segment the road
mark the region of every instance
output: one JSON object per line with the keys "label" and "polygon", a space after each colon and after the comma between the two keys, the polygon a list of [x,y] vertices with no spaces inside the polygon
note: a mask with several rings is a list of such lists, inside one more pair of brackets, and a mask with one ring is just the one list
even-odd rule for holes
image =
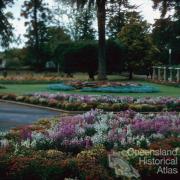
{"label": "road", "polygon": [[31,124],[39,119],[48,117],[47,118],[55,116],[59,114],[58,112],[48,110],[44,109],[36,108],[25,106],[8,103],[0,102],[0,131],[2,131],[7,130],[11,128],[20,126],[28,124]]}

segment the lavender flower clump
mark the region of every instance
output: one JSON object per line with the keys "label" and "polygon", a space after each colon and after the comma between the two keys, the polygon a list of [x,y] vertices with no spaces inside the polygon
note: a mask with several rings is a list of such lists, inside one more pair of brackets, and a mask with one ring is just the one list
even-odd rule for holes
{"label": "lavender flower clump", "polygon": [[[108,113],[98,110],[94,110],[83,114],[69,117],[65,117],[61,118],[59,123],[54,127],[49,130],[49,135],[52,140],[66,146],[79,146],[88,147],[97,144],[111,143],[111,144],[123,146],[135,146],[133,145],[141,146],[142,141],[147,143],[145,144],[150,144],[154,139],[163,137],[172,136],[177,136],[180,131],[180,114],[169,112],[165,112],[154,114],[147,114],[147,115],[134,112],[135,111],[126,111],[118,113],[108,112]],[[92,133],[86,133],[90,131]]]}
{"label": "lavender flower clump", "polygon": [[104,95],[84,95],[72,94],[54,93],[55,94],[47,93],[35,93],[30,95],[36,98],[44,98],[48,100],[53,99],[57,100],[61,100],[71,102],[91,103],[95,102],[102,103],[120,103],[124,104],[125,103],[130,104],[134,103],[135,104],[149,104],[154,105],[158,104],[161,105],[165,105],[173,103],[180,103],[180,97],[147,97],[135,98],[127,96],[122,96]]}

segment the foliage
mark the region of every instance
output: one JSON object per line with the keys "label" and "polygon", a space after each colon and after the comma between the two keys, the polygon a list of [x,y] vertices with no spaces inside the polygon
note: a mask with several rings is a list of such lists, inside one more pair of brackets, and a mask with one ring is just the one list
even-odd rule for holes
{"label": "foliage", "polygon": [[61,66],[62,70],[68,73],[76,72],[81,71],[87,71],[88,69],[92,71],[91,69],[93,69],[95,71],[94,65],[96,62],[96,55],[97,51],[96,47],[96,43],[92,42],[81,42],[77,43],[71,42],[73,43],[68,42],[70,43],[60,43],[55,53],[56,53],[56,57],[58,61],[58,62]]}
{"label": "foliage", "polygon": [[127,68],[130,74],[129,75],[129,79],[132,79],[132,72],[139,67],[150,67],[154,64],[153,62],[153,58],[154,54],[158,53],[158,49],[156,47],[153,43],[151,38],[149,34],[149,24],[145,21],[142,20],[142,19],[137,12],[136,16],[131,17],[131,18],[127,24],[123,27],[121,31],[118,35],[120,41],[126,46],[127,50],[125,58],[125,65]]}
{"label": "foliage", "polygon": [[179,10],[179,0],[152,0],[154,3],[154,8],[156,9],[160,9],[162,17],[164,17],[168,11],[172,10],[173,8],[177,13]]}
{"label": "foliage", "polygon": [[47,8],[47,4],[43,3],[45,2],[41,0],[27,0],[29,1],[25,1],[23,6],[22,9],[21,16],[22,16],[26,19],[25,24],[26,27],[27,25],[27,34],[24,36],[26,36],[28,40],[26,43],[29,49],[30,54],[32,54],[33,55],[31,60],[37,69],[43,68],[42,67],[46,57],[46,55],[43,51],[44,42],[45,44],[47,41],[47,26],[51,18],[50,14],[50,10]]}
{"label": "foliage", "polygon": [[[63,43],[60,43],[55,53],[56,54],[56,58],[58,62],[61,66],[62,70],[68,73],[77,72],[88,72],[90,78],[94,79],[93,78],[97,71],[97,67],[98,61],[97,62],[98,56],[98,52],[97,43],[95,42],[67,42]],[[107,59],[108,68],[107,69],[109,73],[112,72],[121,72],[122,66],[122,58],[124,50],[123,46],[118,42],[116,41],[107,41],[106,45]]]}
{"label": "foliage", "polygon": [[72,10],[71,14],[68,15],[68,17],[70,20],[69,24],[68,25],[69,32],[73,39],[73,40],[77,41],[81,41],[83,40],[87,41],[91,41],[95,39],[95,34],[96,32],[93,26],[94,21],[95,17],[94,16],[95,11],[96,10],[92,9],[85,8],[80,11],[79,11],[76,9],[72,9],[71,12]]}
{"label": "foliage", "polygon": [[[173,138],[171,137],[178,138],[179,126],[180,121],[178,113],[174,112],[164,112],[147,114],[143,114],[137,113],[131,110],[123,111],[118,113],[108,112],[104,112],[101,110],[92,110],[85,113],[72,116],[61,117],[59,121],[48,129],[44,127],[38,126],[32,126],[16,129],[10,133],[17,132],[19,137],[18,140],[14,139],[15,153],[20,154],[24,147],[29,148],[36,149],[38,146],[38,150],[42,149],[49,149],[54,148],[64,152],[71,152],[75,155],[84,149],[88,149],[97,145],[98,146],[106,145],[111,142],[112,146],[112,149],[115,145],[117,149],[126,149],[131,147],[138,148],[148,148],[150,145],[155,146],[153,145],[156,140],[165,140],[166,137]],[[91,156],[99,157],[106,151],[102,149],[102,153],[96,154],[97,151],[89,153],[81,153],[81,157],[83,156],[88,158],[88,154]],[[176,141],[175,139],[171,144],[172,147],[179,146],[179,143],[175,143]],[[62,156],[62,153],[56,153],[57,156]],[[16,144],[16,141],[20,142],[20,144]],[[44,144],[44,146],[40,146]]]}
{"label": "foliage", "polygon": [[36,94],[31,94],[27,96],[19,96],[12,94],[0,94],[0,99],[8,100],[12,100],[22,102],[34,104],[37,104],[45,106],[53,107],[65,110],[72,111],[85,111],[98,108],[98,109],[102,109],[106,111],[114,111],[116,112],[131,109],[137,112],[159,112],[163,110],[164,111],[168,110],[169,111],[175,111],[179,112],[180,110],[180,105],[179,107],[180,102],[179,98],[167,97],[158,97],[152,98],[148,97],[140,98],[136,98],[123,96],[103,95],[104,96],[96,95],[78,95],[55,93],[57,94],[43,93],[34,93]]}
{"label": "foliage", "polygon": [[10,13],[6,13],[5,11],[7,7],[8,6],[13,4],[13,0],[0,0],[0,46],[4,47],[8,47],[10,42],[12,41],[13,34],[12,31],[13,27],[12,26],[9,22],[9,19],[12,18],[12,14]]}
{"label": "foliage", "polygon": [[[106,6],[107,0],[98,1],[86,1],[88,0],[82,1],[72,1],[66,0],[68,1],[64,1],[65,2],[75,5],[73,4],[76,4],[79,10],[83,9],[86,5],[87,7],[91,7],[95,5],[96,5],[97,10],[97,14],[98,30],[98,79],[100,80],[104,80],[107,78],[106,75],[106,66],[105,49],[105,43],[106,45],[105,36],[105,30],[106,12]],[[127,0],[123,1],[118,1],[122,3],[127,3]],[[110,1],[113,3],[114,3],[114,1]],[[62,0],[58,0],[61,1],[63,2]]]}
{"label": "foliage", "polygon": [[[162,16],[161,18],[156,20],[153,26],[153,37],[154,41],[160,50],[161,52],[160,56],[158,56],[159,61],[160,61],[165,64],[168,64],[168,49],[172,49],[172,64],[178,64],[180,54],[179,53],[179,47],[180,39],[179,34],[180,28],[179,30],[180,24],[180,13],[179,8],[178,1],[166,1],[162,2],[160,1],[155,3],[156,6],[154,7],[159,8],[162,10]],[[171,9],[175,10],[173,11],[173,15],[166,17],[164,17],[168,10],[173,10]]]}
{"label": "foliage", "polygon": [[25,64],[26,53],[25,53],[24,49],[13,48],[13,49],[6,50],[4,53],[5,54],[5,58],[7,62],[5,63],[7,63],[6,66],[8,68],[18,68],[23,65]]}
{"label": "foliage", "polygon": [[129,2],[122,3],[121,1],[116,1],[113,3],[107,3],[107,25],[107,29],[106,33],[109,38],[112,39],[116,39],[118,34],[121,30],[123,26],[127,23],[130,17],[135,13],[134,8],[137,8],[134,6],[129,5]]}
{"label": "foliage", "polygon": [[60,27],[48,27],[47,29],[47,33],[48,41],[46,47],[45,45],[46,49],[45,51],[49,52],[53,57],[55,52],[55,51],[59,44],[63,42],[68,42],[70,41],[70,37],[64,29]]}
{"label": "foliage", "polygon": [[[116,170],[110,168],[109,158],[111,154],[115,154],[116,163],[120,166],[119,170],[132,166],[137,169],[143,178],[153,177],[154,174],[157,174],[157,166],[152,163],[140,163],[140,159],[146,159],[151,162],[157,159],[161,161],[174,159],[174,161],[179,160],[180,154],[179,148],[180,144],[179,131],[180,133],[180,113],[163,111],[156,113],[138,113],[129,109],[125,111],[121,111],[117,113],[113,112],[105,112],[102,110],[95,109],[85,113],[60,117],[50,120],[44,119],[32,125],[14,128],[10,132],[4,133],[0,133],[0,168],[1,178],[6,179],[63,179],[70,178],[83,180],[94,179],[105,179],[109,180],[123,178]],[[37,93],[35,94],[18,97],[12,94],[0,94],[0,98],[4,99],[32,101],[32,103],[45,102],[54,105],[60,104],[60,106],[72,105],[73,103],[77,107],[82,106],[86,107],[91,103],[92,106],[96,101],[103,107],[107,107],[112,106],[118,110],[119,105],[124,103],[129,104],[137,108],[142,107],[148,110],[148,104],[151,109],[162,106],[174,108],[174,105],[179,107],[180,98],[164,97],[149,98],[151,97],[137,98],[117,96],[86,96],[62,94]],[[174,163],[173,168],[178,168],[178,164]],[[79,86],[79,82],[73,83]],[[171,167],[168,162],[167,168]]]}

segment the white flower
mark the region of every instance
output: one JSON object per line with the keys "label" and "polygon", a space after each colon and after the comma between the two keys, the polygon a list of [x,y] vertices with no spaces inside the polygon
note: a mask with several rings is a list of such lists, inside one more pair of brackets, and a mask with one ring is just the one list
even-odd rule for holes
{"label": "white flower", "polygon": [[126,143],[126,142],[125,138],[122,138],[121,141],[121,145],[125,145]]}
{"label": "white flower", "polygon": [[31,143],[29,139],[26,140],[21,142],[21,145],[25,147],[30,148],[31,147]]}
{"label": "white flower", "polygon": [[91,139],[93,143],[93,144],[97,144],[104,143],[107,139],[107,135],[106,135],[101,132],[96,133],[92,138],[91,136]]}
{"label": "white flower", "polygon": [[39,132],[32,132],[32,139],[38,141],[39,141],[45,138],[44,134],[43,134]]}
{"label": "white flower", "polygon": [[131,125],[129,125],[131,124],[127,125],[127,136],[132,136],[132,134]]}
{"label": "white flower", "polygon": [[31,143],[31,147],[34,147],[35,148],[37,144],[37,141],[35,140],[34,139]]}
{"label": "white flower", "polygon": [[9,141],[7,139],[3,139],[1,140],[0,141],[0,147],[3,147],[4,148],[8,146],[9,145]]}
{"label": "white flower", "polygon": [[136,143],[137,146],[140,146],[141,144],[142,143],[138,140]]}
{"label": "white flower", "polygon": [[155,139],[163,139],[164,137],[164,135],[159,133],[154,134],[156,133],[152,134],[150,137],[150,138]]}
{"label": "white flower", "polygon": [[122,128],[118,128],[117,131],[118,134],[120,134],[124,131],[123,130]]}
{"label": "white flower", "polygon": [[85,129],[81,127],[78,125],[74,128],[76,128],[76,134],[80,135],[85,133]]}
{"label": "white flower", "polygon": [[150,142],[148,138],[146,138],[146,142],[149,147],[150,143]]}
{"label": "white flower", "polygon": [[127,137],[127,142],[128,144],[132,144],[133,142],[133,138],[131,137]]}

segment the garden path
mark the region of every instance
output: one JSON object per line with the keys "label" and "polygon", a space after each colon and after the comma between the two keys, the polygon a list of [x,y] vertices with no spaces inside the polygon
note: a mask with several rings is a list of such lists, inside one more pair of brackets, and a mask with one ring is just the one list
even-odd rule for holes
{"label": "garden path", "polygon": [[59,115],[59,113],[54,111],[31,107],[19,105],[9,103],[1,102],[0,103],[0,131],[5,130],[7,130],[11,128],[20,126],[28,124],[31,124],[39,119],[44,118],[48,118]]}

